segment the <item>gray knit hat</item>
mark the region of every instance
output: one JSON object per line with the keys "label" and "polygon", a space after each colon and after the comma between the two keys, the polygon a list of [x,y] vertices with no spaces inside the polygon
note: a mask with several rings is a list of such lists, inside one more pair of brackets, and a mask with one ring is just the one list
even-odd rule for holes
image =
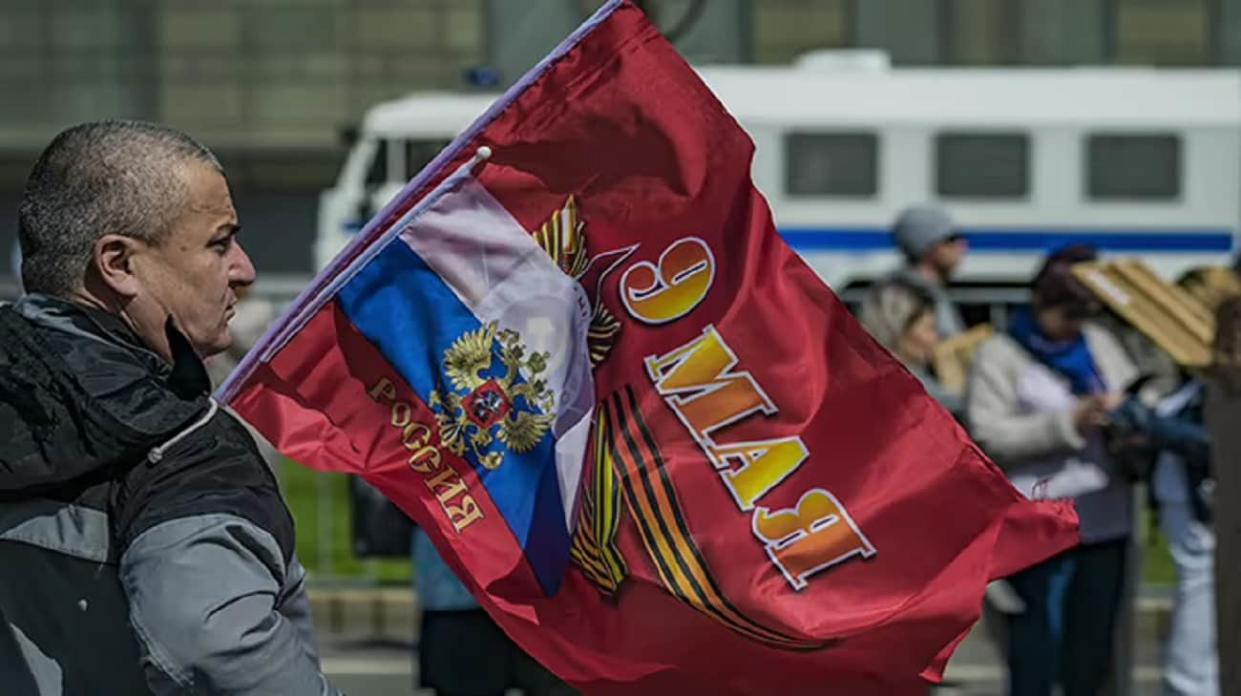
{"label": "gray knit hat", "polygon": [[915,261],[919,260],[936,245],[957,235],[954,222],[945,211],[938,207],[925,205],[907,207],[897,219],[892,231],[895,243],[908,259]]}

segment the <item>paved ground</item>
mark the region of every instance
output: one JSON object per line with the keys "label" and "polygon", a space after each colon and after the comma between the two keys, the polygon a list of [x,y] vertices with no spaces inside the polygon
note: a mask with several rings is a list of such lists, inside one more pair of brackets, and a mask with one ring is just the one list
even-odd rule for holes
{"label": "paved ground", "polygon": [[407,696],[413,693],[413,678],[409,651],[390,648],[380,649],[369,647],[334,648],[324,656],[324,668],[334,684],[351,696]]}
{"label": "paved ground", "polygon": [[[945,675],[945,686],[934,691],[936,696],[1003,696],[1006,692],[1006,670],[997,650],[981,629],[977,629],[959,648],[952,659]],[[1133,690],[1129,696],[1158,696],[1161,674],[1158,665],[1158,647],[1152,631],[1146,631],[1148,638],[1138,641],[1135,647],[1135,661]]]}
{"label": "paved ground", "polygon": [[[325,670],[337,685],[352,696],[408,696],[413,693],[413,641],[415,608],[410,593],[402,589],[382,590],[326,590],[319,588],[311,591],[316,621],[319,626]],[[1003,661],[980,626],[958,649],[946,672],[946,685],[934,692],[936,696],[1004,696],[1006,676]],[[1166,595],[1146,592],[1142,601],[1136,628],[1134,688],[1129,696],[1156,696],[1159,692],[1159,638],[1166,624],[1169,602]]]}
{"label": "paved ground", "polygon": [[[412,647],[390,641],[380,644],[369,641],[328,639],[324,646],[324,666],[336,685],[352,696],[408,696],[413,693],[413,674]],[[947,672],[947,685],[934,691],[935,696],[1004,696],[1005,670],[994,649],[986,638],[976,632],[958,650]],[[1138,642],[1137,650],[1139,659],[1135,672],[1135,687],[1131,696],[1158,696],[1160,675],[1157,665],[1157,648],[1153,639]]]}

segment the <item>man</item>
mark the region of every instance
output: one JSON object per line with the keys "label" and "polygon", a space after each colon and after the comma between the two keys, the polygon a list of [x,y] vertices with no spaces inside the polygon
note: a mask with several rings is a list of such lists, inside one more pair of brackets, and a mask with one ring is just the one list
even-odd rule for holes
{"label": "man", "polygon": [[968,243],[956,230],[953,221],[942,209],[930,206],[913,206],[905,210],[898,218],[893,229],[894,241],[905,257],[907,265],[893,276],[923,289],[934,298],[937,329],[942,341],[964,332],[964,322],[945,289],[948,281],[968,250]]}
{"label": "man", "polygon": [[18,213],[25,297],[0,309],[0,679],[5,694],[337,694],[321,673],[308,611],[304,570],[293,554],[294,528],[275,481],[244,427],[212,402],[202,357],[227,349],[237,290],[254,282],[255,269],[236,240],[238,221],[220,165],[210,152],[186,135],[164,127],[136,122],[99,122],[74,127],[56,136],[33,167]]}

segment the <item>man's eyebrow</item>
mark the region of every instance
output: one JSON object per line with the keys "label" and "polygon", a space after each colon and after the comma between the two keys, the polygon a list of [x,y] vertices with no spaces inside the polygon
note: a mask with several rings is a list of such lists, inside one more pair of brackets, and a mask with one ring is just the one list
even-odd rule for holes
{"label": "man's eyebrow", "polygon": [[227,240],[233,239],[240,233],[241,229],[240,224],[228,223],[220,225],[207,241],[208,246],[216,245]]}

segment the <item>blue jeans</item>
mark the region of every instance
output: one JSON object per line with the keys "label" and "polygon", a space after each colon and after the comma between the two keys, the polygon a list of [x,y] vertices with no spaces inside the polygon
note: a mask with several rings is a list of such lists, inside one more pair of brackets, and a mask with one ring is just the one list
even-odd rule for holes
{"label": "blue jeans", "polygon": [[1065,696],[1097,696],[1107,680],[1114,644],[1114,632],[1124,580],[1127,540],[1079,546],[1008,579],[1027,607],[1025,611],[1011,617],[1009,637],[1010,696],[1051,696],[1055,684],[1060,682]]}

